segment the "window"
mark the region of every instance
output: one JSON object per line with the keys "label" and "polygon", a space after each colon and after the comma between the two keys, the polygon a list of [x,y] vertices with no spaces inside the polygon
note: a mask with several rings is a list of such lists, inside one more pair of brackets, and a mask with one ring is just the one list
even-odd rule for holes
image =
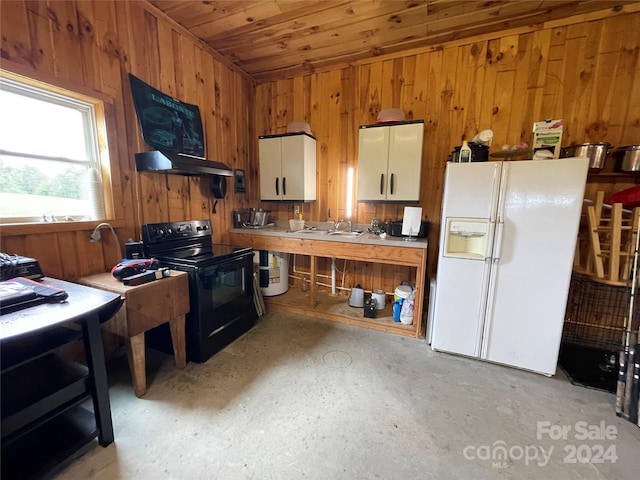
{"label": "window", "polygon": [[104,128],[104,109],[102,101],[2,71],[0,77],[0,186],[0,221],[5,224],[12,223],[58,222],[100,220],[106,218],[103,184],[104,169],[100,161],[100,153],[106,152],[106,145],[101,144],[99,132]]}

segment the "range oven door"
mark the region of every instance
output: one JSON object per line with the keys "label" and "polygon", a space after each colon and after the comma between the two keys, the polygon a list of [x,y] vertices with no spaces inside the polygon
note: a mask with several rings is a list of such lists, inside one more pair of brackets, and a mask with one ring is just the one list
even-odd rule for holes
{"label": "range oven door", "polygon": [[187,340],[187,354],[190,360],[202,363],[251,328],[255,323],[257,315],[253,301],[253,253],[250,251],[218,263],[197,268],[190,286],[191,304],[192,309],[187,318],[186,332]]}

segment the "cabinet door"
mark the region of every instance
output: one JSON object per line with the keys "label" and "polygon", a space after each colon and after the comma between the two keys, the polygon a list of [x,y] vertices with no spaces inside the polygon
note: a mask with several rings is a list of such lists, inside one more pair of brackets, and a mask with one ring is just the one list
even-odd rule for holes
{"label": "cabinet door", "polygon": [[419,201],[424,124],[421,122],[409,124],[391,126],[389,133],[389,153],[387,191],[386,199],[393,201]]}
{"label": "cabinet door", "polygon": [[261,200],[282,200],[281,158],[282,152],[280,136],[271,138],[263,138],[259,139],[260,186],[260,196]]}
{"label": "cabinet door", "polygon": [[359,129],[358,173],[357,201],[368,201],[385,200],[387,197],[387,188],[389,180],[387,172],[389,141],[389,127],[385,126]]}
{"label": "cabinet door", "polygon": [[305,135],[282,136],[282,195],[281,200],[304,200],[305,147],[304,143],[305,139]]}

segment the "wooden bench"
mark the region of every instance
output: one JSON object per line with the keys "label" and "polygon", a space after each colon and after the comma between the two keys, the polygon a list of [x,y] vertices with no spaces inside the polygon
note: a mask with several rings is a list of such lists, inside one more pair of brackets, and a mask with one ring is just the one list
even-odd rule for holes
{"label": "wooden bench", "polygon": [[171,271],[171,276],[136,286],[126,286],[109,273],[104,273],[80,278],[78,283],[120,294],[125,300],[124,305],[112,319],[102,325],[105,330],[124,338],[135,394],[141,398],[146,392],[145,332],[169,321],[176,366],[183,369],[186,365],[185,328],[185,315],[190,311],[188,277],[185,272]]}

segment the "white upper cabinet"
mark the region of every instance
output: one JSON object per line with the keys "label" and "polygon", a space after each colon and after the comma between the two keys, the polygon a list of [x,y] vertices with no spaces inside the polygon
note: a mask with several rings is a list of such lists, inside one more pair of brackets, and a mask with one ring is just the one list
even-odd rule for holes
{"label": "white upper cabinet", "polygon": [[357,201],[378,201],[415,202],[419,201],[424,124],[422,120],[392,124],[381,124],[361,126],[359,130],[358,175]]}
{"label": "white upper cabinet", "polygon": [[261,200],[272,201],[282,201],[282,200],[307,202],[316,200],[316,142],[315,138],[305,133],[291,133],[290,134],[259,136],[260,190]]}

